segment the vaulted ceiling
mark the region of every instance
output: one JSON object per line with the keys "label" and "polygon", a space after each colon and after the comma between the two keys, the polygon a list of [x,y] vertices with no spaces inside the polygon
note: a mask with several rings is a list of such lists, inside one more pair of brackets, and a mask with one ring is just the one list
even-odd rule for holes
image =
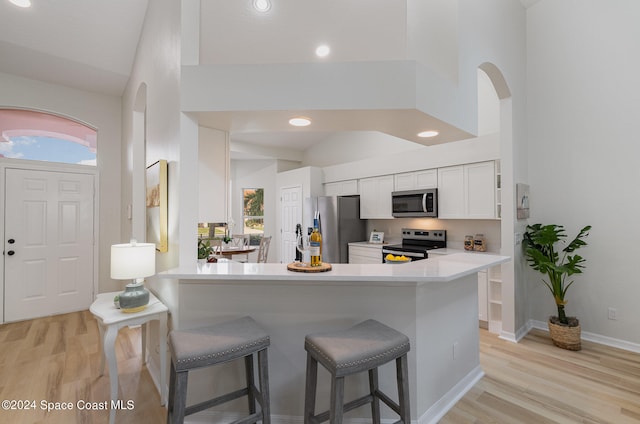
{"label": "vaulted ceiling", "polygon": [[[7,73],[90,91],[121,96],[129,79],[149,0],[32,0],[33,6],[27,9],[18,8],[6,0],[0,0],[0,72]],[[283,134],[264,133],[245,136],[244,141],[252,143],[283,143]],[[309,133],[298,146],[311,144],[327,134]],[[541,0],[519,0],[527,8]]]}

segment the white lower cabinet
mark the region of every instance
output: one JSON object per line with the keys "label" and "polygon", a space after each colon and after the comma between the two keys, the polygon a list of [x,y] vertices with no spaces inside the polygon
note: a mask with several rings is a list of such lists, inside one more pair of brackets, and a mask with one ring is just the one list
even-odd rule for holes
{"label": "white lower cabinet", "polygon": [[360,215],[361,219],[392,219],[392,207],[391,194],[394,190],[394,179],[393,175],[379,177],[365,178],[359,180],[360,202]]}
{"label": "white lower cabinet", "polygon": [[349,264],[378,264],[382,263],[382,247],[374,245],[355,245],[349,244]]}

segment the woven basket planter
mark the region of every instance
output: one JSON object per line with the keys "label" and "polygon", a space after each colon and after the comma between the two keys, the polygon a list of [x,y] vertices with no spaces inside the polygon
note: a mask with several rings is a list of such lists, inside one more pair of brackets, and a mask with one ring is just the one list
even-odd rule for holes
{"label": "woven basket planter", "polygon": [[581,350],[581,329],[579,322],[576,318],[569,318],[571,324],[578,324],[569,326],[554,323],[550,317],[548,324],[550,335],[555,346],[565,349],[575,351]]}

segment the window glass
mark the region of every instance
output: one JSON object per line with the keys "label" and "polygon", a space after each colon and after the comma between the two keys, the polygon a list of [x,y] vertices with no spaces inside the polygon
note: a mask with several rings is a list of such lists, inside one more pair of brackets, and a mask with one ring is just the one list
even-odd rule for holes
{"label": "window glass", "polygon": [[42,112],[18,109],[0,109],[0,156],[9,158],[88,165],[96,166],[97,133],[94,129],[73,120],[52,114]]}
{"label": "window glass", "polygon": [[260,240],[264,234],[264,188],[245,188],[243,191],[243,234],[250,234],[250,244],[255,245],[259,244]]}

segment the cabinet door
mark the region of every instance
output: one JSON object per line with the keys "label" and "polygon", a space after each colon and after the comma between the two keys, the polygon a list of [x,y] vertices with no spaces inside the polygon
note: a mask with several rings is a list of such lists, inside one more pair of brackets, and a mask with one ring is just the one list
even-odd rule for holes
{"label": "cabinet door", "polygon": [[379,199],[378,204],[378,218],[387,219],[393,218],[392,213],[392,199],[391,195],[393,191],[394,187],[394,183],[393,176],[379,177],[378,194]]}
{"label": "cabinet door", "polygon": [[358,180],[346,180],[342,181],[327,183],[324,184],[324,192],[326,196],[341,196],[358,195]]}
{"label": "cabinet door", "polygon": [[341,182],[341,195],[357,195],[359,194],[358,185],[358,180],[347,180]]}
{"label": "cabinet door", "polygon": [[464,179],[466,207],[465,216],[472,219],[491,219],[496,217],[495,184],[495,166],[493,161],[464,165]]}
{"label": "cabinet door", "polygon": [[465,202],[464,175],[463,166],[453,166],[438,169],[438,218],[465,218]]}
{"label": "cabinet door", "polygon": [[325,183],[324,186],[324,192],[325,196],[336,196],[341,195],[341,183],[339,182],[334,182],[332,183]]}
{"label": "cabinet door", "polygon": [[429,170],[419,171],[415,172],[415,186],[417,189],[426,188],[438,188],[438,173],[436,169],[431,169]]}
{"label": "cabinet door", "polygon": [[411,190],[415,189],[416,185],[416,173],[412,172],[408,173],[398,174],[394,175],[394,190],[397,191],[407,190]]}
{"label": "cabinet door", "polygon": [[378,199],[378,184],[375,178],[360,179],[360,215],[361,219],[367,219],[375,217]]}
{"label": "cabinet door", "polygon": [[394,181],[393,176],[384,176],[380,177],[367,178],[359,180],[360,200],[360,217],[363,219],[392,219],[392,203],[391,196],[394,186]]}
{"label": "cabinet door", "polygon": [[355,246],[349,246],[349,263],[354,264],[377,264],[382,263],[382,257],[381,248],[374,248]]}
{"label": "cabinet door", "polygon": [[213,222],[227,222],[227,213],[230,161],[228,136],[225,132],[204,127],[199,127],[198,160],[199,193],[198,222],[208,223]]}

